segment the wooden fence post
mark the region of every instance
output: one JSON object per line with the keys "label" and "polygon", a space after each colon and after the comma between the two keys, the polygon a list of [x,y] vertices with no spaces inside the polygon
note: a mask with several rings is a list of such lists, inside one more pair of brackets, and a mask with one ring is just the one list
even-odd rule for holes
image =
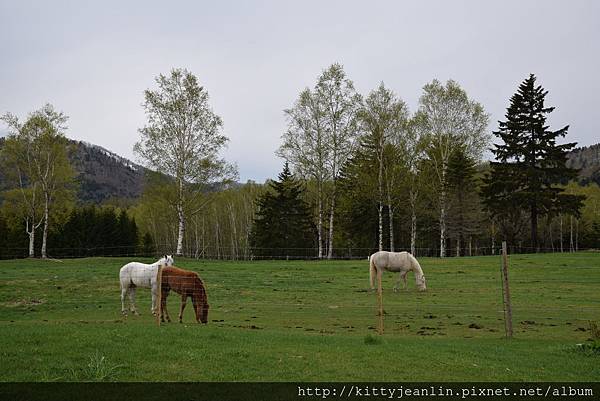
{"label": "wooden fence post", "polygon": [[162,264],[158,266],[157,273],[156,284],[157,288],[156,301],[157,311],[156,316],[157,320],[157,324],[159,327],[161,323],[162,309],[162,274]]}
{"label": "wooden fence post", "polygon": [[508,268],[507,246],[506,241],[503,241],[502,246],[502,266],[501,271],[503,290],[503,301],[504,311],[505,329],[505,333],[507,338],[512,338],[513,334],[512,318],[512,314],[509,285]]}

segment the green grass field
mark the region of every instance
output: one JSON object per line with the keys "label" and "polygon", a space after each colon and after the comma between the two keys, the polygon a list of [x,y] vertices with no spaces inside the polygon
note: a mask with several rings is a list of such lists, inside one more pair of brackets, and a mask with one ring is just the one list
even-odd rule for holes
{"label": "green grass field", "polygon": [[[211,307],[208,325],[196,325],[190,301],[182,324],[172,323],[158,327],[150,312],[150,291],[138,289],[138,306],[142,315],[125,318],[120,314],[118,270],[128,259],[98,258],[57,261],[25,260],[0,261],[0,380],[5,381],[418,381],[597,381],[600,376],[600,354],[588,321],[600,321],[600,253],[589,253],[510,256],[510,271],[515,339],[504,339],[499,257],[420,259],[429,287],[425,293],[416,292],[413,275],[409,274],[409,291],[391,292],[395,276],[384,274],[385,335],[377,336],[376,295],[368,289],[368,261],[292,261],[237,262],[176,260],[176,265],[199,272],[206,284]],[[172,294],[169,301],[171,317],[176,317],[180,298]]]}

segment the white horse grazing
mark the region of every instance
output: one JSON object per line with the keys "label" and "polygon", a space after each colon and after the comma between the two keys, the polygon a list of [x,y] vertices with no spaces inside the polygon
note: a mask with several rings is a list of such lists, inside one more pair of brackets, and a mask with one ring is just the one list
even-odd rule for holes
{"label": "white horse grazing", "polygon": [[172,266],[174,262],[172,255],[163,255],[165,256],[152,264],[146,264],[138,262],[130,262],[122,267],[119,274],[121,291],[122,314],[127,315],[127,311],[125,307],[125,299],[128,293],[130,298],[130,306],[131,310],[134,314],[139,315],[135,305],[135,293],[137,287],[151,288],[152,302],[151,311],[154,315],[157,310],[156,300],[157,294],[157,284],[156,280],[159,265]]}
{"label": "white horse grazing", "polygon": [[404,289],[407,289],[407,281],[406,276],[409,271],[413,271],[415,275],[416,285],[420,291],[426,291],[426,281],[421,266],[415,257],[411,254],[407,252],[394,252],[380,251],[373,254],[369,257],[370,267],[370,279],[371,289],[374,290],[374,283],[375,275],[378,275],[378,282],[381,283],[381,276],[384,270],[392,272],[400,272],[394,290],[397,291],[401,278],[404,283]]}

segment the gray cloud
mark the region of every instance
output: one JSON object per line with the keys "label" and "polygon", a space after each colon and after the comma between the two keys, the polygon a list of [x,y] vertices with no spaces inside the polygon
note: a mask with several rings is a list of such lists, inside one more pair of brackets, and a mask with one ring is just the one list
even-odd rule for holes
{"label": "gray cloud", "polygon": [[479,1],[379,2],[318,1],[288,2],[273,1],[237,2],[68,2],[0,2],[0,113],[10,111],[21,116],[49,101],[71,117],[68,136],[98,144],[133,159],[132,147],[145,120],[141,106],[143,90],[153,86],[155,76],[176,67],[185,67],[197,75],[210,94],[213,109],[223,117],[230,143],[224,157],[239,164],[241,178],[262,181],[277,174],[283,163],[274,154],[286,125],[282,110],[290,106],[302,88],[313,85],[320,72],[333,62],[341,62],[361,93],[366,93],[382,81],[397,92],[414,111],[423,85],[435,78],[442,80],[455,79],[493,115],[490,129],[495,129],[519,83],[533,71],[549,92],[548,103],[558,107],[549,120],[553,129],[570,123],[569,139],[585,146],[598,142],[595,119],[600,82],[599,77],[600,3],[593,1],[505,1],[492,3]]}

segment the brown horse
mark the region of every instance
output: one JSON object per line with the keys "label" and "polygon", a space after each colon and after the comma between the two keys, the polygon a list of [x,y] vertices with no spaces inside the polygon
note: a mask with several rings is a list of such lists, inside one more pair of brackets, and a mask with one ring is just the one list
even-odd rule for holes
{"label": "brown horse", "polygon": [[179,316],[179,321],[181,324],[184,309],[186,305],[187,298],[191,296],[197,322],[207,323],[209,305],[207,301],[207,295],[202,281],[196,272],[186,270],[172,266],[166,266],[162,268],[161,295],[161,319],[164,323],[165,314],[168,322],[171,322],[167,309],[166,302],[170,289],[181,295],[182,299]]}

